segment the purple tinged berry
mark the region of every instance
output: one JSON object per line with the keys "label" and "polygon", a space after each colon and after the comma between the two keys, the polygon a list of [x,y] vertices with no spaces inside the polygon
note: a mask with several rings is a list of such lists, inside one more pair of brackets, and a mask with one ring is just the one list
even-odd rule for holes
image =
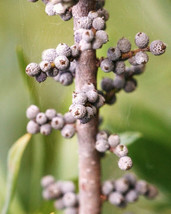
{"label": "purple tinged berry", "polygon": [[125,196],[125,198],[126,202],[131,203],[132,203],[138,200],[139,195],[138,195],[137,191],[133,190],[131,190],[127,192]]}
{"label": "purple tinged berry", "polygon": [[114,185],[112,181],[105,181],[102,185],[102,194],[108,196],[114,189]]}
{"label": "purple tinged berry", "polygon": [[153,199],[158,195],[158,191],[156,187],[152,185],[148,185],[148,190],[145,196],[149,199]]}
{"label": "purple tinged berry", "polygon": [[98,100],[97,100],[95,104],[94,102],[95,107],[98,109],[104,105],[105,103],[105,99],[103,95],[99,94],[98,96]]}
{"label": "purple tinged berry", "polygon": [[145,195],[148,191],[148,187],[149,187],[147,182],[143,180],[138,180],[140,181],[137,181],[135,188],[138,193],[142,195]]}
{"label": "purple tinged berry", "polygon": [[133,163],[131,158],[127,156],[123,156],[125,157],[121,157],[118,162],[118,165],[120,169],[126,171],[124,170],[128,170],[132,168]]}
{"label": "purple tinged berry", "polygon": [[45,125],[41,125],[40,128],[40,133],[46,136],[51,134],[52,130],[52,128],[50,124],[43,124]]}
{"label": "purple tinged berry", "polygon": [[63,85],[66,86],[71,85],[73,81],[73,77],[71,73],[69,72],[65,72],[61,73],[61,74],[59,78],[59,82]]}
{"label": "purple tinged berry", "polygon": [[114,186],[116,191],[122,193],[126,193],[128,191],[129,187],[129,183],[127,179],[125,178],[120,178],[115,181],[115,185]]}
{"label": "purple tinged berry", "polygon": [[39,133],[40,129],[39,125],[34,121],[32,120],[28,122],[27,127],[27,132],[31,134],[35,134]]}
{"label": "purple tinged berry", "polygon": [[124,204],[124,198],[122,194],[118,192],[112,192],[109,196],[108,201],[109,199],[109,202],[113,205],[120,206],[123,202]]}
{"label": "purple tinged berry", "polygon": [[77,197],[75,193],[71,192],[67,192],[65,195],[64,193],[63,200],[65,207],[73,207],[77,204],[78,200],[77,202]]}
{"label": "purple tinged berry", "polygon": [[71,113],[72,112],[68,112],[64,114],[64,119],[66,124],[72,124],[76,122],[76,120]]}
{"label": "purple tinged berry", "polygon": [[67,21],[71,19],[72,17],[72,12],[70,10],[66,10],[65,13],[60,15],[60,16],[63,21]]}
{"label": "purple tinged berry", "polygon": [[114,89],[113,80],[114,79],[108,78],[103,78],[101,82],[101,86],[102,90],[107,91],[105,92],[109,92]]}
{"label": "purple tinged berry", "polygon": [[40,72],[39,74],[35,76],[36,81],[40,83],[45,81],[47,78],[47,74],[43,72]]}
{"label": "purple tinged berry", "polygon": [[51,124],[52,128],[53,128],[57,130],[59,130],[63,128],[65,123],[65,122],[62,116],[58,116],[58,115],[52,119]]}
{"label": "purple tinged berry", "polygon": [[124,75],[116,75],[114,80],[114,84],[113,82],[115,88],[118,89],[122,89],[124,87],[125,83],[125,79]]}
{"label": "purple tinged berry", "polygon": [[40,113],[37,114],[36,118],[36,122],[40,125],[42,125],[46,123],[47,122],[47,118],[45,114],[45,113],[40,112]]}
{"label": "purple tinged berry", "polygon": [[56,115],[56,110],[54,109],[47,109],[45,113],[45,114],[48,119],[48,120],[52,120]]}
{"label": "purple tinged berry", "polygon": [[53,68],[48,71],[47,72],[47,76],[50,77],[54,77],[58,75],[59,71],[57,68]]}
{"label": "purple tinged berry", "polygon": [[55,183],[55,181],[54,177],[50,175],[48,175],[44,176],[41,180],[41,186],[44,188],[46,188],[51,184]]}
{"label": "purple tinged berry", "polygon": [[26,113],[27,118],[31,120],[36,118],[37,114],[41,111],[39,109],[36,105],[31,105],[27,108]]}
{"label": "purple tinged berry", "polygon": [[61,134],[64,138],[68,138],[68,139],[73,137],[76,131],[75,128],[76,127],[72,124],[67,124],[62,128],[61,133]]}
{"label": "purple tinged berry", "polygon": [[124,91],[128,93],[132,92],[136,89],[137,85],[137,81],[135,79],[131,78],[132,79],[127,80],[124,87]]}

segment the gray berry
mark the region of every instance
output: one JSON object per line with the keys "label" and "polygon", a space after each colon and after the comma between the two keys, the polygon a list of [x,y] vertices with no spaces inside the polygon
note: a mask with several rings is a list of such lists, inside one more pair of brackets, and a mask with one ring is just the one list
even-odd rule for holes
{"label": "gray berry", "polygon": [[109,48],[107,54],[108,58],[113,61],[114,61],[118,60],[121,56],[121,52],[119,48],[117,46],[116,48],[112,47],[113,48]]}
{"label": "gray berry", "polygon": [[101,131],[99,132],[98,132],[96,136],[96,140],[102,139],[107,140],[108,138],[108,133],[105,131]]}
{"label": "gray berry", "polygon": [[118,61],[117,63],[116,61],[115,68],[114,72],[118,75],[120,75],[124,73],[125,71],[125,63],[122,61]]}
{"label": "gray berry", "polygon": [[133,190],[131,190],[128,192],[127,193],[125,196],[125,198],[126,202],[131,203],[132,203],[138,200],[139,195],[138,195],[137,191]]}
{"label": "gray berry", "polygon": [[67,9],[67,8],[64,4],[60,3],[56,3],[58,4],[55,4],[53,10],[55,13],[56,14],[60,15],[65,14],[65,13]]}
{"label": "gray berry", "polygon": [[97,11],[98,15],[98,16],[102,17],[106,22],[109,18],[109,14],[108,11],[104,8],[102,8]]}
{"label": "gray berry", "polygon": [[96,145],[95,146],[96,150],[103,153],[107,151],[109,149],[109,145],[107,140],[103,139],[100,139],[96,141]]}
{"label": "gray berry", "polygon": [[94,19],[98,17],[99,16],[98,12],[94,11],[90,11],[88,14],[88,17],[93,20]]}
{"label": "gray berry", "polygon": [[29,63],[31,64],[27,65],[26,70],[26,74],[30,76],[35,76],[39,74],[41,70],[40,71],[40,66],[36,63]]}
{"label": "gray berry", "polygon": [[39,109],[36,105],[31,105],[27,108],[26,113],[27,118],[31,120],[36,118],[37,114],[41,111]]}
{"label": "gray berry", "polygon": [[146,48],[148,46],[149,42],[149,38],[144,32],[140,32],[136,34],[135,39],[135,44],[140,48]]}
{"label": "gray berry", "polygon": [[45,114],[45,113],[40,112],[40,113],[37,114],[36,118],[36,122],[41,125],[45,124],[47,122],[47,118]]}
{"label": "gray berry", "polygon": [[108,42],[108,37],[107,33],[103,30],[98,30],[96,33],[95,37],[96,39],[101,41],[102,44],[104,44]]}
{"label": "gray berry", "polygon": [[145,196],[149,199],[153,199],[158,195],[158,191],[156,187],[152,185],[148,185],[148,191]]}
{"label": "gray berry", "polygon": [[128,191],[129,187],[129,183],[127,179],[125,178],[120,178],[115,181],[115,185],[114,186],[116,191],[122,193],[124,193]]}
{"label": "gray berry", "polygon": [[131,49],[131,44],[129,40],[123,37],[123,38],[118,41],[117,46],[120,50],[122,53],[126,53],[130,51]]}
{"label": "gray berry", "polygon": [[79,28],[88,29],[90,29],[92,25],[92,21],[89,17],[85,16],[86,17],[81,17],[78,21]]}
{"label": "gray berry", "polygon": [[52,129],[53,128],[55,129],[58,130],[62,129],[65,123],[63,117],[61,116],[57,116],[53,118],[51,122]]}
{"label": "gray berry", "polygon": [[66,124],[62,129],[61,131],[61,135],[66,138],[72,138],[73,137],[75,133],[75,129],[74,125],[70,124]]}
{"label": "gray berry", "polygon": [[140,181],[137,181],[135,188],[138,193],[142,195],[145,195],[148,191],[148,183],[147,182],[143,180],[138,180]]}
{"label": "gray berry", "polygon": [[136,53],[135,58],[135,60],[138,65],[142,64],[146,64],[147,63],[149,59],[148,55],[144,52],[140,51],[141,52]]}
{"label": "gray berry", "polygon": [[51,63],[48,61],[42,61],[41,63],[40,61],[39,67],[40,65],[40,69],[44,72],[46,72],[50,70],[51,68]]}
{"label": "gray berry", "polygon": [[48,175],[44,176],[41,180],[41,186],[44,188],[48,187],[49,185],[55,182],[55,181],[54,177],[50,175]]}
{"label": "gray berry", "polygon": [[135,79],[131,78],[132,79],[127,80],[125,85],[124,88],[125,92],[129,93],[134,91],[136,89],[137,85],[137,83]]}
{"label": "gray berry", "polygon": [[68,192],[75,192],[75,186],[73,182],[69,181],[66,181],[62,183],[61,188],[62,193],[64,194]]}
{"label": "gray berry", "polygon": [[110,203],[114,205],[119,206],[124,202],[124,198],[122,194],[118,192],[113,192],[109,195],[109,199],[108,199]]}
{"label": "gray berry", "polygon": [[81,51],[83,51],[90,50],[92,46],[91,47],[91,43],[86,41],[83,39],[82,39],[79,44],[79,47]]}
{"label": "gray berry", "polygon": [[153,41],[150,45],[150,52],[154,55],[158,56],[164,53],[165,53],[166,48],[166,44],[159,40],[157,40]]}
{"label": "gray berry", "polygon": [[47,76],[50,77],[54,77],[58,75],[59,71],[57,68],[53,68],[48,71],[47,72]]}
{"label": "gray berry", "polygon": [[67,21],[71,19],[72,17],[72,12],[70,10],[66,10],[66,12],[65,13],[60,15],[60,16],[63,21]]}
{"label": "gray berry", "polygon": [[72,105],[72,108],[71,106],[70,110],[73,116],[77,119],[81,119],[85,116],[87,112],[86,111],[86,107],[82,105],[78,104],[76,105]]}
{"label": "gray berry", "polygon": [[92,23],[93,28],[95,28],[97,30],[104,30],[105,28],[105,22],[103,18],[99,17],[98,17],[94,19]]}
{"label": "gray berry", "polygon": [[54,109],[47,109],[45,113],[46,117],[50,120],[52,120],[56,115],[56,110]]}
{"label": "gray berry", "polygon": [[68,68],[70,63],[67,57],[65,56],[58,56],[57,58],[56,56],[54,63],[57,68],[58,69],[62,71],[67,69]]}
{"label": "gray berry", "polygon": [[96,89],[95,88],[95,87],[92,83],[88,83],[84,85],[83,85],[82,89],[84,92],[88,92],[88,91]]}
{"label": "gray berry", "polygon": [[102,194],[107,196],[114,190],[114,186],[112,181],[105,181],[102,186]]}
{"label": "gray berry", "polygon": [[42,60],[45,61],[53,62],[57,56],[56,49],[46,49],[48,50],[44,50],[42,54]]}
{"label": "gray berry", "polygon": [[94,32],[91,30],[85,30],[82,35],[82,39],[89,43],[90,42],[94,39]]}
{"label": "gray berry", "polygon": [[77,197],[75,193],[71,192],[67,192],[63,197],[63,200],[65,207],[72,207],[76,205],[77,203]]}
{"label": "gray berry", "polygon": [[113,82],[115,88],[118,89],[120,89],[124,87],[125,83],[125,79],[124,75],[116,75],[114,80],[114,84]]}
{"label": "gray berry", "polygon": [[53,183],[49,185],[43,192],[43,198],[46,200],[51,200],[58,199],[61,195],[61,191],[57,183]]}
{"label": "gray berry", "polygon": [[59,78],[59,82],[63,85],[66,86],[71,85],[73,81],[73,77],[71,73],[69,72],[65,72],[61,73],[61,74]]}
{"label": "gray berry", "polygon": [[118,165],[121,170],[130,170],[128,169],[132,168],[133,163],[132,162],[131,158],[127,156],[123,156],[125,157],[121,157],[118,162]]}
{"label": "gray berry", "polygon": [[39,132],[40,130],[40,129],[39,125],[35,122],[31,120],[31,121],[28,122],[27,127],[27,132],[31,134],[35,134]]}
{"label": "gray berry", "polygon": [[114,148],[120,144],[120,137],[118,135],[114,134],[113,134],[109,136],[108,139],[109,145],[113,148]]}
{"label": "gray berry", "polygon": [[58,210],[61,210],[65,208],[65,206],[62,198],[57,199],[54,203],[54,207]]}
{"label": "gray berry", "polygon": [[43,124],[45,125],[41,125],[40,129],[40,133],[46,136],[50,134],[52,130],[52,128],[50,124]]}
{"label": "gray berry", "polygon": [[100,93],[98,96],[98,100],[97,100],[95,104],[94,102],[95,107],[99,109],[101,107],[105,104],[105,100],[104,95],[103,97]]}
{"label": "gray berry", "polygon": [[114,70],[114,65],[112,61],[107,58],[103,60],[102,61],[100,65],[101,69],[106,73],[110,72]]}
{"label": "gray berry", "polygon": [[78,93],[74,92],[72,98],[72,103],[74,104],[78,104],[85,105],[86,101],[87,103],[87,98],[86,93],[82,92]]}
{"label": "gray berry", "polygon": [[76,208],[70,207],[72,208],[68,208],[64,210],[64,214],[78,214],[78,208]]}
{"label": "gray berry", "polygon": [[137,64],[135,57],[134,55],[133,57],[129,58],[128,61],[130,64],[136,66]]}
{"label": "gray berry", "polygon": [[109,92],[114,89],[113,80],[114,79],[108,78],[103,78],[101,82],[101,86],[102,90],[107,91],[105,92]]}
{"label": "gray berry", "polygon": [[88,101],[91,103],[95,103],[97,100],[99,96],[97,91],[94,89],[95,90],[91,90],[86,93]]}
{"label": "gray berry", "polygon": [[79,49],[77,45],[74,45],[70,47],[71,49],[72,57],[78,57],[80,53]]}
{"label": "gray berry", "polygon": [[124,175],[124,179],[125,177],[128,181],[131,187],[134,187],[136,183],[136,176],[135,175],[131,173],[128,173]]}
{"label": "gray berry", "polygon": [[61,43],[57,46],[56,51],[59,56],[62,55],[66,56],[67,57],[71,56],[71,52],[72,53],[70,48],[67,44],[63,43]]}
{"label": "gray berry", "polygon": [[121,144],[119,145],[117,145],[114,151],[114,152],[118,157],[122,157],[127,155],[128,154],[128,150],[126,146]]}
{"label": "gray berry", "polygon": [[72,112],[68,112],[64,114],[64,119],[66,124],[71,124],[75,123],[76,120],[71,113]]}
{"label": "gray berry", "polygon": [[54,3],[53,5],[50,1],[49,3],[47,3],[45,7],[45,11],[48,16],[54,16],[55,14],[54,9],[53,11],[54,7]]}

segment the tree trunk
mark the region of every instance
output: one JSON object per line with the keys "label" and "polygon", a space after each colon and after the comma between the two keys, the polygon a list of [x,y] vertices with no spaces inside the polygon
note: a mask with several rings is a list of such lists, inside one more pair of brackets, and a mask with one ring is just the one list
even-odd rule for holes
{"label": "tree trunk", "polygon": [[[78,120],[77,125],[77,129],[79,149],[79,193],[80,201],[79,214],[100,214],[101,207],[100,192],[101,194],[100,187],[101,187],[100,180],[100,157],[98,153],[95,148],[96,135],[98,130],[98,116],[97,116],[86,124],[81,124]],[[83,52],[82,52],[77,62],[75,85],[76,87],[76,91],[80,91],[83,85],[89,83],[93,83],[96,87],[97,76],[96,55],[96,51],[92,50],[88,50]],[[95,9],[95,0],[80,0],[78,4],[73,7],[74,25],[74,29],[78,29],[77,24],[77,19],[83,16],[87,16],[88,12]]]}

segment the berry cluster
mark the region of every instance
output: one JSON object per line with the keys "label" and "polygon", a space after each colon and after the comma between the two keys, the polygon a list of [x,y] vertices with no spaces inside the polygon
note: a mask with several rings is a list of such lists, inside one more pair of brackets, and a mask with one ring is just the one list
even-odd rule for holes
{"label": "berry cluster", "polygon": [[[65,21],[67,21],[71,19],[72,17],[72,6],[76,4],[79,1],[77,0],[42,0],[42,2],[46,5],[45,7],[45,11],[48,16],[53,16],[58,15]],[[28,1],[32,2],[36,2],[39,0],[28,0]]]}
{"label": "berry cluster", "polygon": [[143,195],[149,199],[152,199],[156,197],[158,193],[157,188],[143,180],[137,180],[135,176],[135,175],[129,173],[129,174],[124,175],[123,177],[118,179],[114,181],[105,181],[102,186],[102,193],[111,204],[120,207],[125,207],[128,203],[132,203],[138,200],[139,196],[142,195]]}
{"label": "berry cluster", "polygon": [[30,119],[30,120],[27,125],[27,132],[31,134],[35,134],[40,132],[40,133],[44,135],[48,135],[52,132],[52,128],[56,130],[60,130],[61,131],[61,135],[66,138],[70,138],[73,137],[76,131],[75,126],[75,119],[70,112],[68,112],[63,116],[62,114],[58,113],[57,113],[55,109],[47,109],[45,113],[41,112],[40,112],[39,108],[35,105],[32,105],[28,107],[26,113],[27,118]]}
{"label": "berry cluster", "polygon": [[104,105],[105,101],[104,97],[96,90],[94,85],[90,83],[83,86],[81,92],[73,92],[72,100],[72,104],[69,109],[75,119],[79,119],[82,124],[84,124],[88,122],[96,115],[97,111],[100,107]]}
{"label": "berry cluster", "polygon": [[42,60],[39,64],[35,63],[30,63],[26,68],[26,74],[32,77],[36,77],[34,78],[40,83],[46,80],[47,77],[53,77],[54,80],[57,81],[66,86],[72,84],[73,80],[75,76],[76,61],[73,59],[76,58],[79,54],[79,50],[76,45],[74,45],[70,47],[66,44],[64,43],[60,43],[57,47],[56,49],[48,49],[43,51],[42,56]]}
{"label": "berry cluster", "polygon": [[129,170],[132,166],[133,164],[131,159],[128,155],[128,149],[125,145],[121,144],[120,143],[120,138],[118,135],[114,134],[108,135],[108,133],[104,131],[100,131],[96,136],[96,145],[95,143],[96,150],[102,153],[107,152],[105,151],[109,150],[113,153],[119,157],[118,165],[121,170]]}
{"label": "berry cluster", "polygon": [[65,214],[78,214],[78,209],[79,197],[75,192],[75,186],[73,182],[69,181],[55,181],[54,177],[50,175],[46,175],[48,176],[44,176],[41,181],[41,184],[43,188],[43,192],[42,194],[44,199],[47,200],[54,200],[54,205],[57,210],[64,210]]}
{"label": "berry cluster", "polygon": [[101,48],[108,40],[108,36],[106,32],[104,31],[106,27],[106,23],[104,23],[108,20],[109,16],[108,12],[104,9],[103,8],[96,11],[90,11],[88,15],[89,16],[79,18],[77,22],[77,24],[79,29],[74,32],[74,35],[76,43],[78,43],[81,51],[89,50],[92,49],[96,49],[94,50]]}
{"label": "berry cluster", "polygon": [[[144,32],[138,32],[135,37],[135,43],[139,49],[131,51],[131,44],[129,40],[125,38],[121,38],[118,42],[116,47],[109,48],[107,54],[107,58],[101,60],[100,65],[101,69],[106,73],[110,72],[114,72],[115,76],[114,80],[108,78],[104,78],[101,83],[101,87],[106,93],[106,103],[111,104],[115,103],[116,99],[116,93],[123,89],[127,93],[131,92],[135,90],[137,86],[137,82],[133,75],[138,75],[144,72],[145,64],[148,62],[149,58],[146,52],[150,52],[154,55],[158,56],[164,53],[166,49],[166,45],[162,41],[158,40],[153,41],[149,47],[149,38]],[[126,67],[125,62],[127,59],[131,65],[131,67]]]}

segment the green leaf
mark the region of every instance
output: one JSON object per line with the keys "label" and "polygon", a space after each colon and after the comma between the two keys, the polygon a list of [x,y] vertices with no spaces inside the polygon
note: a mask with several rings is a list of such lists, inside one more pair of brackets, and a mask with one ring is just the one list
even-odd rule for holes
{"label": "green leaf", "polygon": [[21,162],[22,157],[25,150],[31,138],[31,134],[29,134],[27,133],[16,141],[13,145],[9,151],[8,156],[8,170],[7,187],[7,191],[6,195],[5,204],[3,209],[2,214],[7,214],[15,191],[17,180]]}
{"label": "green leaf", "polygon": [[33,82],[32,78],[27,75],[26,75],[25,71],[26,67],[29,63],[25,55],[22,47],[21,46],[17,46],[16,51],[18,62],[20,69],[21,73],[20,71],[23,81],[24,81],[24,85],[26,86],[29,93],[30,94],[31,102],[33,102],[33,103],[38,105],[37,93],[36,93],[34,81]]}
{"label": "green leaf", "polygon": [[142,137],[142,134],[138,132],[125,132],[120,134],[121,143],[125,145],[129,145],[132,144]]}

